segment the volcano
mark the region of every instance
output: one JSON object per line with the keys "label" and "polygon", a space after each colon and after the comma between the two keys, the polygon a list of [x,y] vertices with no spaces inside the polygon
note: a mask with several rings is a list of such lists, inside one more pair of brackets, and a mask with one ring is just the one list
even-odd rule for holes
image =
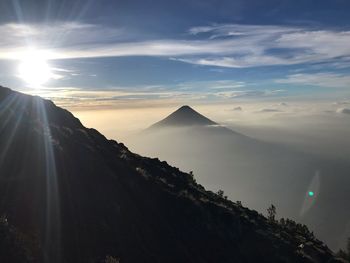
{"label": "volcano", "polygon": [[172,127],[193,126],[207,126],[216,125],[218,124],[209,119],[196,111],[189,106],[185,105],[184,105],[168,116],[162,120],[154,124],[149,128],[153,129],[163,127]]}

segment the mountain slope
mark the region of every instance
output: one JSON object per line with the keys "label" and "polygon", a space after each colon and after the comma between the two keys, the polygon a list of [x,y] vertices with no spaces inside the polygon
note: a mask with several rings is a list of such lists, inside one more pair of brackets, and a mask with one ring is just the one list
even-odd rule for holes
{"label": "mountain slope", "polygon": [[55,106],[52,102],[22,94],[0,87],[0,215],[0,244],[4,244],[11,249],[23,251],[23,257],[11,257],[14,253],[0,253],[0,262],[101,262],[108,255],[118,258],[124,263],[143,262],[306,262],[336,262],[330,250],[303,228],[291,222],[282,225],[269,221],[259,214],[205,190],[189,175],[156,159],[145,158],[130,152],[123,144],[107,139],[95,130],[86,128],[69,112]]}

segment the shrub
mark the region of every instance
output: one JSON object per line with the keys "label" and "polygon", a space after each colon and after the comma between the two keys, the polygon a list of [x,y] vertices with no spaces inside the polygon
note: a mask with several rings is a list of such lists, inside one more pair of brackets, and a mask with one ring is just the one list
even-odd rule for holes
{"label": "shrub", "polygon": [[112,256],[108,255],[107,255],[104,261],[104,263],[120,263],[120,260]]}
{"label": "shrub", "polygon": [[268,220],[272,222],[273,222],[277,221],[275,220],[276,214],[276,208],[272,203],[271,206],[267,209],[268,215]]}
{"label": "shrub", "polygon": [[218,190],[217,195],[221,197],[222,199],[224,196],[224,191],[222,190]]}

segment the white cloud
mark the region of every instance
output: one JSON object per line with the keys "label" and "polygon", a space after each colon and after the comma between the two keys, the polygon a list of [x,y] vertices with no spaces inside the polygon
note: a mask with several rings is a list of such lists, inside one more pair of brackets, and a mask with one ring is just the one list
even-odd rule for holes
{"label": "white cloud", "polygon": [[73,22],[61,22],[63,23],[43,24],[24,24],[12,23],[0,25],[0,31],[3,37],[0,46],[16,45],[30,44],[34,44],[46,47],[72,46],[87,43],[91,44],[96,43],[104,43],[118,39],[122,41],[123,29],[119,28],[115,28],[103,27],[98,25]]}
{"label": "white cloud", "polygon": [[188,63],[201,65],[208,66],[213,66],[233,68],[243,68],[259,66],[283,65],[288,65],[295,64],[295,62],[282,59],[277,57],[269,56],[258,54],[257,55],[251,54],[252,55],[240,56],[236,57],[238,58],[225,56],[224,57],[204,58],[181,58],[176,60]]}
{"label": "white cloud", "polygon": [[338,101],[332,104],[337,105],[346,105],[350,104],[350,101],[344,100],[342,101]]}
{"label": "white cloud", "polygon": [[264,35],[279,34],[289,32],[294,32],[300,29],[296,27],[288,27],[269,25],[251,25],[229,24],[216,24],[216,25],[200,27],[194,27],[189,29],[189,33],[193,35],[198,35],[203,33],[207,33],[211,34],[211,38],[216,38],[232,36],[251,36]]}
{"label": "white cloud", "polygon": [[289,84],[294,84],[307,85],[323,87],[343,88],[347,88],[350,87],[350,76],[333,73],[322,73],[308,74],[304,73],[298,74],[293,74],[286,77],[288,78],[283,79],[279,79],[275,80],[276,83]]}
{"label": "white cloud", "polygon": [[182,90],[194,90],[192,91],[199,90],[201,91],[206,90],[228,90],[242,88],[247,86],[247,83],[241,81],[225,80],[216,80],[210,81],[189,81],[177,84],[175,89]]}
{"label": "white cloud", "polygon": [[278,94],[284,91],[282,90],[234,90],[230,91],[222,91],[215,93],[214,94],[219,97],[226,98],[233,98],[252,97],[257,97],[270,96]]}
{"label": "white cloud", "polygon": [[[189,30],[190,34],[194,35],[209,34],[211,39],[228,39],[233,40],[237,44],[243,44],[246,48],[250,47],[253,52],[246,54],[236,56],[234,53],[229,56],[209,58],[192,58],[184,61],[197,64],[227,67],[245,67],[267,65],[287,65],[303,63],[309,63],[328,62],[338,68],[349,67],[349,62],[350,48],[349,44],[350,38],[350,31],[313,29],[305,27],[299,27],[259,25],[245,25],[229,24],[227,25],[218,25],[203,27],[194,27]],[[282,53],[278,53],[279,48]]]}
{"label": "white cloud", "polygon": [[6,24],[0,25],[0,34],[2,38],[0,46],[0,59],[18,59],[29,46],[35,46],[41,49],[51,50],[51,59],[117,56],[163,56],[194,64],[236,68],[275,65],[290,65],[302,63],[337,63],[338,67],[348,66],[350,61],[350,31],[344,31],[332,29],[318,30],[305,27],[241,25],[217,25],[201,27],[196,27],[189,29],[190,36],[183,39],[159,39],[147,40],[141,39],[136,35],[132,36],[130,32],[121,28],[114,28],[97,25],[77,23],[76,22],[47,25],[33,24]]}
{"label": "white cloud", "polygon": [[319,30],[317,31],[307,31],[291,32],[287,34],[283,34],[276,40],[277,46],[282,47],[286,47],[291,46],[292,43],[295,48],[309,49],[305,55],[310,59],[316,59],[335,58],[344,56],[348,56],[350,53],[350,47],[349,43],[350,37],[350,31],[333,31]]}

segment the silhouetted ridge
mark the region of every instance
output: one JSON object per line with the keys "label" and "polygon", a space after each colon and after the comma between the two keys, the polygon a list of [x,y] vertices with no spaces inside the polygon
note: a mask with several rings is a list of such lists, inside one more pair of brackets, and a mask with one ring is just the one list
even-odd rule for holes
{"label": "silhouetted ridge", "polygon": [[331,251],[304,228],[297,228],[291,223],[283,225],[268,220],[256,212],[243,207],[205,189],[194,180],[193,176],[156,159],[145,158],[129,151],[123,144],[107,139],[95,130],[86,128],[69,112],[58,107],[49,101],[11,91],[0,87],[0,262],[14,263],[37,262],[59,263],[112,262],[111,256],[123,263],[146,263],[165,262],[169,263],[218,262],[253,263],[257,262],[314,263],[336,262]]}
{"label": "silhouetted ridge", "polygon": [[186,105],[181,107],[162,120],[158,122],[151,126],[151,128],[164,127],[183,126],[203,126],[214,125],[218,124],[209,119],[196,111],[190,107]]}

